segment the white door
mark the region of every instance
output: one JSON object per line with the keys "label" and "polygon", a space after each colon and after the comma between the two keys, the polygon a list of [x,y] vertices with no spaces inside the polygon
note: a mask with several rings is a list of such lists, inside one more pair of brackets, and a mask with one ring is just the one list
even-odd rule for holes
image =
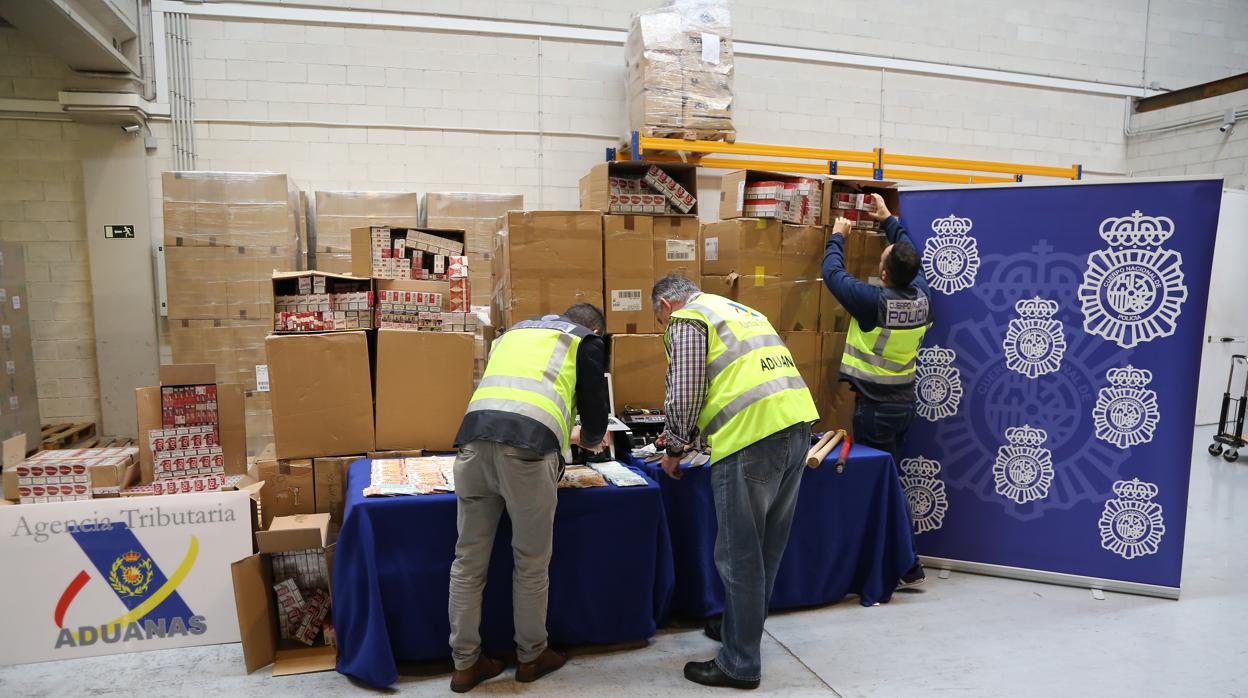
{"label": "white door", "polygon": [[[1217,424],[1219,417],[1222,397],[1226,387],[1232,354],[1248,354],[1248,191],[1227,189],[1223,192],[1211,278],[1205,328],[1205,343],[1202,355],[1196,421],[1198,425]],[[1242,370],[1236,373],[1232,392],[1243,391]]]}

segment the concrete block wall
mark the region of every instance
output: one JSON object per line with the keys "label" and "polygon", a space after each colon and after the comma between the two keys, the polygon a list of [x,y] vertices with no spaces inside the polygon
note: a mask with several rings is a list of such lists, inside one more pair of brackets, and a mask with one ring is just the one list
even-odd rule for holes
{"label": "concrete block wall", "polygon": [[[78,153],[78,127],[69,121],[0,120],[0,239],[24,245],[33,346],[41,417],[44,422],[100,420],[99,391],[93,326],[81,159]],[[62,63],[42,51],[13,28],[0,28],[0,99],[55,100],[57,91],[76,81]]]}
{"label": "concrete block wall", "polygon": [[1248,92],[1241,91],[1220,97],[1193,102],[1175,107],[1134,115],[1131,120],[1131,129],[1140,132],[1126,139],[1126,168],[1132,176],[1219,174],[1225,176],[1225,186],[1248,189],[1248,114],[1241,116],[1237,126],[1229,133],[1219,132],[1225,110],[1230,109],[1240,112],[1248,112]]}

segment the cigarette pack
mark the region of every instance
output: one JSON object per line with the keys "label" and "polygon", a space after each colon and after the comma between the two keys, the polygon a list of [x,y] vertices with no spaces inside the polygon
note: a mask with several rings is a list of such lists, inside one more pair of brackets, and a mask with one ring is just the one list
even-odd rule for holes
{"label": "cigarette pack", "polygon": [[664,196],[678,209],[683,213],[688,213],[696,202],[695,197],[656,165],[652,165],[644,176],[644,181]]}

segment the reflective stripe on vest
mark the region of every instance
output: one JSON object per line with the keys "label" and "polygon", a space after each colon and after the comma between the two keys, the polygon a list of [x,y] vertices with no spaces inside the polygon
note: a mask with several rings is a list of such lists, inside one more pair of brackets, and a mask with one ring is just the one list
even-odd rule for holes
{"label": "reflective stripe on vest", "polygon": [[698,427],[711,445],[711,459],[713,463],[787,427],[817,420],[818,415],[810,394],[781,338],[761,313],[725,298],[703,293],[692,298],[686,306],[673,313],[672,317],[699,321],[708,327],[707,379],[707,395],[698,419]]}
{"label": "reflective stripe on vest", "polygon": [[588,332],[574,323],[548,316],[539,320],[532,320],[519,323],[499,337],[493,349],[484,375],[472,397],[467,412],[493,410],[510,412],[533,419],[548,428],[557,439],[562,450],[566,450],[575,414],[576,350],[581,340]]}
{"label": "reflective stripe on vest", "polygon": [[870,332],[864,332],[856,318],[851,318],[850,326],[840,370],[844,374],[866,382],[893,386],[913,383],[916,367],[917,352],[928,327],[924,326],[912,328],[876,328]]}

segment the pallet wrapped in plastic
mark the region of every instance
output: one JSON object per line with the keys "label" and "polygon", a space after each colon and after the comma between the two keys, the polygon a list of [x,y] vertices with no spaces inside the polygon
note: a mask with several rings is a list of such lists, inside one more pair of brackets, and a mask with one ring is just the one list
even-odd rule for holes
{"label": "pallet wrapped in plastic", "polygon": [[709,140],[735,140],[735,130],[732,123],[734,62],[729,9],[723,0],[676,0],[663,8],[641,12],[633,17],[626,43],[626,86],[630,131],[638,131],[648,136],[692,137]]}
{"label": "pallet wrapped in plastic", "polygon": [[308,198],[309,240],[308,268],[339,274],[351,274],[351,232],[353,228],[381,225],[393,227],[413,228],[420,226],[419,207],[420,194],[413,192],[350,191],[317,191]]}
{"label": "pallet wrapped in plastic", "polygon": [[501,217],[511,210],[524,210],[523,195],[506,193],[458,192],[430,192],[424,196],[421,214],[421,227],[464,230],[465,236],[465,253],[468,257],[471,273],[472,305],[490,305],[494,281],[492,273],[492,257],[494,236],[501,226]]}

